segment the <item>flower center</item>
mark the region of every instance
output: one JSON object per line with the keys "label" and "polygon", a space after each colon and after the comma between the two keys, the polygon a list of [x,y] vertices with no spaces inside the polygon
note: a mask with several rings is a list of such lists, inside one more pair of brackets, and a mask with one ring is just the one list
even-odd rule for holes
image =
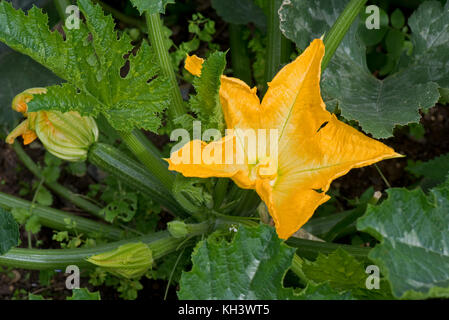
{"label": "flower center", "polygon": [[277,177],[277,172],[278,168],[276,159],[267,155],[266,157],[260,158],[254,165],[250,165],[250,177],[252,180],[263,179],[269,179],[270,183],[274,183]]}

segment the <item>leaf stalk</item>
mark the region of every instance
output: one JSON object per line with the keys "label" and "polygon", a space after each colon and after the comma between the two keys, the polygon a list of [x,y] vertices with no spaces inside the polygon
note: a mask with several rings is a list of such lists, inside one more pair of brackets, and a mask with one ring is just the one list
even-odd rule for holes
{"label": "leaf stalk", "polygon": [[352,24],[358,15],[361,10],[366,4],[367,0],[351,0],[347,5],[344,10],[340,15],[328,33],[324,36],[324,42],[326,50],[325,55],[322,62],[322,71],[324,71],[341,42]]}

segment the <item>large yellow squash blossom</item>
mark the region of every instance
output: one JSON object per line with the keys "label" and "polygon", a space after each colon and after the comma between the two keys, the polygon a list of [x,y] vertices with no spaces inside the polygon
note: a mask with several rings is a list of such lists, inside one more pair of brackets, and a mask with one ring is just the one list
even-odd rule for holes
{"label": "large yellow squash blossom", "polygon": [[[261,103],[256,93],[256,88],[252,89],[239,79],[222,76],[219,94],[227,129],[278,129],[278,155],[259,158],[251,163],[247,157],[244,163],[218,164],[202,161],[195,163],[181,163],[173,160],[181,158],[183,152],[191,152],[196,144],[201,144],[201,151],[211,147],[224,150],[227,139],[234,139],[237,143],[232,152],[241,147],[241,139],[231,132],[222,139],[208,144],[201,141],[191,141],[172,154],[169,160],[169,169],[177,171],[188,177],[229,177],[241,188],[254,189],[265,203],[275,223],[278,236],[283,239],[287,239],[309,220],[318,206],[330,199],[326,192],[334,179],[344,175],[351,169],[366,166],[382,160],[402,156],[389,147],[359,132],[350,126],[338,120],[336,116],[327,111],[320,93],[321,62],[325,52],[324,43],[317,38],[297,59],[283,68],[269,84],[269,88]],[[196,75],[201,75],[201,58],[193,57],[187,59],[186,68]]]}

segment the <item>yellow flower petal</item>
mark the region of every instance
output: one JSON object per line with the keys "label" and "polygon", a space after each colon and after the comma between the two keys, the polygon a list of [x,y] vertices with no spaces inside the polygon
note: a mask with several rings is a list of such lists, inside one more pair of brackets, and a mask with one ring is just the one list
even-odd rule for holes
{"label": "yellow flower petal", "polygon": [[27,110],[28,108],[27,103],[33,99],[33,95],[35,94],[39,94],[46,93],[48,89],[44,88],[38,88],[40,87],[36,88],[30,88],[15,96],[12,103],[12,109],[18,112],[20,112],[26,116]]}
{"label": "yellow flower petal", "polygon": [[258,89],[254,88],[251,89],[245,82],[238,79],[230,77],[222,76],[221,79],[221,84],[219,94],[223,112],[227,127],[228,128],[240,128],[244,129],[253,128],[260,128],[259,110],[260,106],[260,101],[256,93]]}
{"label": "yellow flower petal", "polygon": [[318,206],[330,198],[324,193],[329,189],[332,180],[344,175],[351,169],[369,165],[382,160],[401,156],[392,149],[379,142],[368,137],[340,121],[333,114],[328,124],[316,133],[311,133],[309,138],[303,143],[288,143],[285,147],[284,152],[279,155],[279,161],[278,176],[271,189],[264,192],[271,192],[272,201],[270,211],[276,223],[276,227],[280,238],[287,238],[294,233],[309,220]]}
{"label": "yellow flower petal", "polygon": [[[165,159],[169,164],[169,170],[180,172],[186,177],[198,177],[202,178],[215,177],[228,177],[233,179],[240,188],[254,188],[255,182],[249,179],[248,165],[244,163],[238,164],[236,160],[236,140],[234,136],[227,136],[218,141],[207,144],[206,142],[198,140],[191,141],[178,150],[172,153],[169,159]],[[226,154],[230,155],[233,159],[226,159]],[[226,148],[232,148],[227,152]]]}
{"label": "yellow flower petal", "polygon": [[323,192],[318,192],[312,189],[302,187],[301,185],[292,183],[286,185],[282,184],[274,191],[268,180],[257,182],[256,191],[267,206],[270,214],[273,218],[278,236],[282,239],[287,239],[309,220],[318,206],[331,198]]}
{"label": "yellow flower petal", "polygon": [[37,136],[35,132],[31,130],[27,130],[23,135],[22,133],[23,143],[25,145],[27,145],[31,143],[36,139],[37,139]]}
{"label": "yellow flower petal", "polygon": [[197,57],[199,56],[193,55],[191,56],[187,55],[185,62],[185,69],[195,76],[199,76],[201,75],[202,65],[204,63],[204,59]]}
{"label": "yellow flower petal", "polygon": [[29,121],[30,120],[26,119],[15,128],[6,138],[6,142],[9,144],[13,144],[16,138],[20,136],[22,136],[24,140],[25,145],[30,143],[36,139],[37,137],[34,131],[29,129]]}
{"label": "yellow flower petal", "polygon": [[311,44],[297,59],[283,68],[268,85],[269,89],[263,99],[261,106],[261,122],[265,128],[277,128],[279,131],[279,151],[282,155],[285,144],[291,141],[297,145],[299,136],[303,140],[313,132],[315,132],[326,122],[330,120],[331,114],[326,111],[324,103],[321,98],[320,89],[321,60],[324,55],[324,43],[320,40],[316,39]]}
{"label": "yellow flower petal", "polygon": [[[190,177],[230,177],[242,188],[254,188],[266,204],[275,223],[277,232],[280,238],[287,239],[309,220],[318,206],[327,201],[330,197],[326,194],[333,180],[345,174],[351,169],[369,165],[382,160],[401,156],[385,145],[368,137],[342,122],[326,110],[320,91],[321,62],[325,52],[322,40],[316,39],[297,59],[283,68],[269,84],[269,88],[261,104],[254,89],[250,89],[244,82],[237,79],[221,76],[220,100],[228,129],[278,129],[278,158],[271,155],[257,158],[255,164],[249,161],[248,150],[244,150],[245,163],[237,165],[207,165],[202,162],[195,164],[170,165],[169,169],[179,171]],[[222,141],[209,144],[197,141],[202,151],[212,145],[222,143]],[[237,143],[236,152],[246,147]],[[184,147],[190,150],[194,143],[192,142]],[[230,138],[241,140],[236,133]]]}

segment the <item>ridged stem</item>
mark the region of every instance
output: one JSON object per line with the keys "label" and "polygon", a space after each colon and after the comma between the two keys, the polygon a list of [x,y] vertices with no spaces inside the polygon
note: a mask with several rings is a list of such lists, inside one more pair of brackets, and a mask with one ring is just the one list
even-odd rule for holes
{"label": "ridged stem", "polygon": [[297,253],[302,257],[309,259],[315,259],[318,253],[329,254],[333,252],[339,248],[343,249],[355,257],[364,260],[368,259],[368,254],[371,248],[364,247],[360,247],[349,245],[339,244],[302,239],[291,237],[286,242],[286,244],[293,247],[298,248]]}
{"label": "ridged stem", "polygon": [[155,152],[155,150],[149,147],[150,143],[144,140],[141,134],[139,134],[137,130],[130,132],[120,132],[120,136],[127,146],[141,163],[145,166],[148,170],[167,190],[171,190],[175,179],[175,175],[171,172],[163,162],[160,155]]}
{"label": "ridged stem", "polygon": [[322,62],[322,70],[325,70],[332,57],[346,34],[355,19],[358,15],[360,11],[366,4],[367,0],[351,0],[347,5],[344,10],[335,22],[330,31],[326,34],[324,38],[324,42],[326,50],[325,55]]}
{"label": "ridged stem", "polygon": [[58,14],[63,22],[65,21],[66,17],[66,9],[70,4],[71,6],[71,1],[67,0],[55,0],[54,3],[55,6],[58,13]]}
{"label": "ridged stem", "polygon": [[268,38],[267,53],[267,58],[265,68],[265,79],[262,90],[262,95],[264,95],[267,89],[268,84],[266,83],[270,82],[279,70],[283,61],[285,58],[286,52],[283,56],[282,49],[287,48],[286,44],[282,44],[284,36],[282,34],[279,27],[280,23],[278,11],[283,0],[267,0],[267,10],[268,14],[267,21],[267,34]]}
{"label": "ridged stem", "polygon": [[162,21],[159,14],[146,14],[146,19],[148,30],[148,35],[152,46],[156,52],[159,65],[164,76],[167,77],[170,82],[171,86],[172,104],[168,110],[168,112],[172,120],[186,113],[186,111],[178,84],[170,56],[165,44],[166,42],[164,38],[163,27]]}
{"label": "ridged stem", "polygon": [[223,202],[225,198],[229,183],[229,179],[227,178],[219,178],[217,182],[216,183],[214,190],[214,197],[213,195],[214,203],[214,209],[219,209]]}
{"label": "ridged stem", "polygon": [[79,267],[88,268],[95,266],[86,261],[86,258],[99,254],[113,250],[126,243],[143,242],[147,244],[152,251],[152,257],[156,260],[183,247],[194,244],[192,241],[188,241],[184,238],[176,239],[170,236],[167,230],[150,235],[109,243],[90,248],[64,249],[28,249],[16,248],[12,249],[4,255],[0,256],[0,265],[19,268],[39,270],[56,269],[62,269],[69,265],[75,265]]}
{"label": "ridged stem", "polygon": [[167,189],[141,164],[132,159],[119,150],[109,145],[100,143],[96,143],[90,147],[88,158],[91,163],[124,182],[127,185],[137,191],[141,192],[153,200],[157,202],[166,208],[175,215],[182,217],[185,211],[178,203]]}
{"label": "ridged stem", "polygon": [[247,47],[247,42],[243,38],[244,26],[230,23],[229,27],[230,47],[231,61],[234,77],[241,79],[243,81],[250,86],[252,81],[251,66],[249,55]]}
{"label": "ridged stem", "polygon": [[[173,195],[173,185],[175,180],[175,176],[161,160],[161,159],[154,151],[149,149],[142,140],[142,136],[134,132],[120,132],[122,138],[132,152],[154,177],[156,180],[155,182],[160,184],[161,191],[169,195]],[[176,200],[186,212],[196,216],[197,208],[181,194],[175,195]]]}
{"label": "ridged stem", "polygon": [[258,194],[253,190],[244,190],[243,196],[239,204],[236,209],[236,213],[237,211],[239,215],[245,216],[248,216],[255,212],[261,201],[261,200]]}
{"label": "ridged stem", "polygon": [[316,236],[320,236],[325,234],[330,231],[333,227],[343,220],[352,213],[353,209],[348,211],[338,212],[328,216],[313,218],[306,223],[303,228],[308,232]]}
{"label": "ridged stem", "polygon": [[93,237],[101,235],[107,239],[114,240],[120,239],[123,235],[123,231],[121,229],[108,225],[75,215],[71,213],[35,204],[32,206],[30,202],[17,197],[0,192],[0,207],[10,211],[14,208],[22,208],[29,210],[32,208],[32,214],[38,217],[40,224],[47,227],[57,230],[64,230],[73,231],[73,229],[68,228],[67,219],[69,219],[75,223],[76,223],[76,231]]}
{"label": "ridged stem", "polygon": [[301,283],[305,285],[308,283],[308,280],[304,273],[302,269],[303,261],[297,254],[294,254],[291,267],[291,271],[295,273],[298,277],[299,278]]}

